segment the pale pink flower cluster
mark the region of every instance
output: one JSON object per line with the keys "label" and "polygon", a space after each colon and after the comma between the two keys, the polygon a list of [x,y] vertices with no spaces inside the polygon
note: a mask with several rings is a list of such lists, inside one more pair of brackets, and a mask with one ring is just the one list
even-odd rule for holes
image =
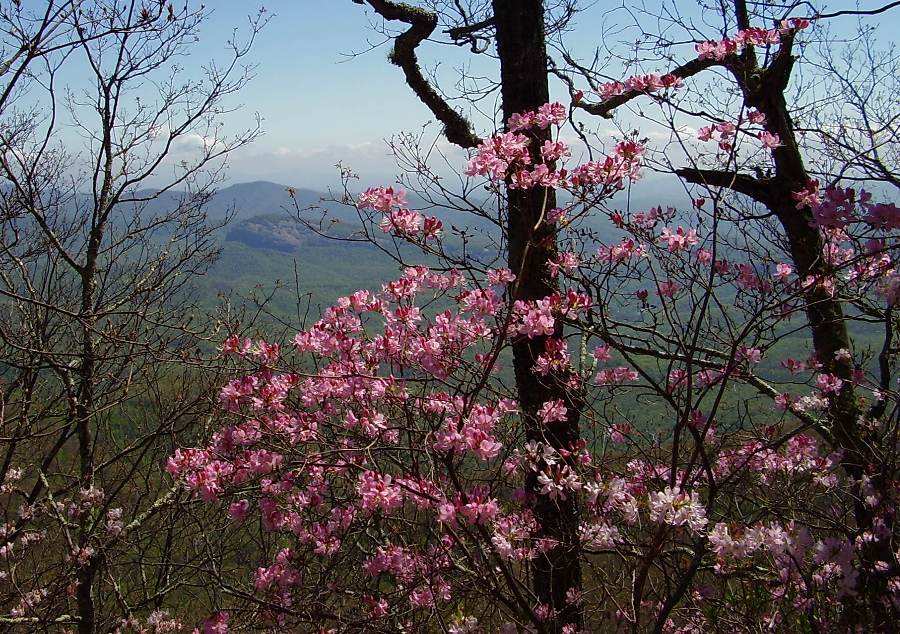
{"label": "pale pink flower cluster", "polygon": [[773,133],[766,130],[759,133],[758,137],[763,147],[767,149],[774,149],[783,145],[781,141],[780,137],[777,133]]}
{"label": "pale pink flower cluster", "polygon": [[[485,462],[499,458],[503,448],[497,429],[503,417],[516,412],[516,404],[505,399],[476,403],[435,390],[414,397],[404,384],[410,376],[446,379],[478,357],[485,343],[502,336],[545,336],[553,332],[558,319],[570,319],[591,306],[590,298],[571,289],[540,300],[516,303],[511,333],[502,330],[496,323],[504,304],[495,288],[516,279],[506,268],[489,273],[489,287],[464,288],[458,272],[438,273],[412,266],[378,293],[360,292],[339,299],[315,324],[295,337],[296,350],[317,355],[316,371],[308,375],[276,372],[272,366],[281,359],[275,343],[248,343],[231,336],[222,350],[255,366],[257,371],[226,383],[220,398],[224,409],[241,414],[235,423],[215,434],[208,448],[178,448],[168,462],[166,470],[208,503],[236,493],[227,508],[234,521],[243,521],[256,512],[265,530],[291,533],[297,550],[286,550],[256,574],[257,591],[275,604],[288,606],[299,582],[298,552],[328,558],[340,553],[348,533],[371,521],[387,521],[413,508],[443,526],[480,525],[494,532],[496,547],[515,559],[532,557],[531,523],[502,513],[498,497],[480,484],[455,492],[447,481],[383,469],[372,456],[401,442],[400,430],[412,434],[407,411],[412,407],[423,420],[415,422],[432,431],[415,439],[417,450],[433,457],[445,455],[451,461],[464,454]],[[395,576],[412,608],[427,609],[450,599],[450,584],[438,578],[444,562],[424,568],[415,563],[409,574],[382,564],[380,571]],[[559,454],[532,465],[547,496],[567,496],[579,490],[580,476]],[[564,370],[569,363],[564,341],[552,340],[539,363],[547,374]],[[455,309],[425,312],[416,300],[427,294],[422,303],[444,296],[455,301]],[[564,403],[550,401],[541,414],[550,425],[567,416]],[[446,555],[410,548],[409,557],[416,561],[446,562]],[[397,194],[369,193],[383,207],[392,204]],[[384,613],[389,608],[373,595],[370,611]],[[380,558],[366,565],[375,574]],[[303,468],[292,461],[304,455]],[[329,503],[339,491],[341,503]]]}
{"label": "pale pink flower cluster", "polygon": [[598,385],[615,385],[637,381],[639,378],[639,374],[635,369],[626,367],[617,367],[613,368],[609,368],[599,371],[593,382]]}
{"label": "pale pink flower cluster", "polygon": [[675,89],[684,86],[683,81],[679,76],[672,74],[661,75],[652,73],[650,74],[638,75],[630,77],[623,82],[615,81],[598,85],[597,92],[601,99],[605,101],[626,93],[649,93],[660,92],[666,89]]}
{"label": "pale pink flower cluster", "polygon": [[691,531],[698,533],[702,531],[708,522],[704,505],[700,501],[696,490],[689,493],[677,487],[673,488],[668,486],[662,491],[650,493],[649,498],[650,518],[655,521],[662,522],[674,526],[687,526]]}
{"label": "pale pink flower cluster", "polygon": [[[570,155],[569,146],[558,140],[546,140],[533,156],[529,149],[531,139],[524,133],[534,127],[545,129],[553,125],[561,125],[567,118],[567,112],[560,103],[546,104],[534,112],[513,115],[508,124],[509,132],[495,135],[480,144],[468,162],[465,174],[469,176],[484,176],[497,183],[508,177],[510,189],[526,189],[538,187],[589,190],[600,189],[602,193],[612,193],[623,188],[625,179],[636,180],[639,176],[644,149],[642,145],[634,141],[622,141],[617,144],[614,153],[601,161],[591,161],[575,168],[570,173],[565,169],[553,170],[552,165],[557,161]],[[547,222],[551,224],[560,220],[560,216],[548,216]]]}
{"label": "pale pink flower cluster", "polygon": [[395,208],[402,208],[406,206],[406,192],[402,190],[396,190],[392,187],[367,188],[359,197],[358,203],[360,207],[364,209],[369,208],[386,213]]}
{"label": "pale pink flower cluster", "polygon": [[173,632],[179,632],[183,631],[183,624],[177,620],[172,618],[166,610],[156,610],[148,616],[145,624],[138,618],[134,616],[122,620],[120,627],[114,630],[114,634],[124,634],[127,632],[133,634],[169,634]]}
{"label": "pale pink flower cluster", "polygon": [[563,251],[547,264],[552,278],[556,278],[561,270],[568,272],[574,271],[580,264],[580,259],[577,253],[567,251]]}
{"label": "pale pink flower cluster", "polygon": [[625,179],[635,180],[639,179],[645,149],[643,145],[634,141],[621,141],[616,145],[614,154],[600,162],[590,161],[573,169],[570,181],[573,187],[588,189],[596,187],[610,188],[614,190],[624,189]]}
{"label": "pale pink flower cluster", "polygon": [[392,476],[384,475],[370,471],[363,471],[359,476],[359,481],[357,487],[357,492],[360,498],[360,508],[371,511],[380,510],[389,512],[395,510],[401,506],[403,502],[402,490],[392,483]]}
{"label": "pale pink flower cluster", "polygon": [[229,626],[230,614],[227,612],[222,611],[217,613],[212,617],[204,622],[202,629],[202,634],[228,634],[230,630]]}
{"label": "pale pink flower cluster", "polygon": [[659,242],[664,242],[670,252],[675,253],[687,250],[699,242],[696,230],[692,229],[687,230],[679,226],[674,232],[668,227],[664,228],[659,238]]}
{"label": "pale pink flower cluster", "polygon": [[698,131],[697,136],[698,140],[705,142],[715,140],[716,135],[718,135],[718,145],[721,150],[726,151],[730,150],[733,146],[733,142],[737,131],[737,127],[734,123],[728,122],[721,122],[710,126],[701,127]]}
{"label": "pale pink flower cluster", "polygon": [[529,140],[527,136],[514,132],[509,132],[494,136],[484,141],[478,146],[476,155],[469,160],[465,174],[469,176],[479,175],[487,177],[495,181],[502,180],[512,165],[524,166],[530,165],[532,161],[528,149]]}
{"label": "pale pink flower cluster", "polygon": [[525,510],[517,513],[511,513],[497,518],[494,524],[494,531],[491,539],[491,543],[503,558],[516,560],[526,560],[532,557],[533,550],[529,545],[529,540],[538,530],[538,526],[531,512]]}
{"label": "pale pink flower cluster", "polygon": [[647,254],[647,246],[639,242],[632,238],[627,238],[618,244],[609,246],[601,245],[598,249],[597,256],[601,262],[614,263],[626,261],[632,258],[642,257]]}
{"label": "pale pink flower cluster", "polygon": [[503,446],[494,435],[494,430],[504,412],[504,407],[479,404],[473,405],[467,416],[462,415],[466,406],[458,400],[453,406],[448,406],[445,411],[452,413],[434,436],[434,448],[440,451],[454,451],[462,454],[470,452],[482,460],[490,460],[496,458]]}
{"label": "pale pink flower cluster", "polygon": [[712,59],[720,61],[731,55],[739,55],[747,46],[766,46],[779,43],[784,36],[790,33],[807,28],[810,24],[809,20],[798,18],[791,19],[782,21],[777,29],[764,29],[751,27],[740,31],[733,37],[720,40],[702,42],[695,45],[699,59]]}
{"label": "pale pink flower cluster", "polygon": [[538,358],[535,363],[534,372],[541,376],[547,376],[552,373],[556,373],[560,375],[569,368],[570,360],[566,342],[560,339],[551,338],[546,341],[544,351]]}
{"label": "pale pink flower cluster", "polygon": [[564,500],[573,493],[581,490],[581,483],[579,477],[568,465],[562,464],[550,465],[538,474],[537,478],[541,493],[548,496],[553,500],[560,499]]}
{"label": "pale pink flower cluster", "polygon": [[573,318],[579,313],[591,308],[592,303],[589,297],[570,288],[565,295],[555,293],[543,299],[532,302],[525,302],[518,300],[514,303],[513,312],[517,319],[514,325],[516,332],[528,337],[535,337],[555,334],[556,317]]}
{"label": "pale pink flower cluster", "polygon": [[833,229],[842,229],[855,222],[862,222],[877,230],[888,230],[900,228],[900,209],[894,203],[873,203],[870,192],[861,189],[858,196],[853,188],[828,187],[824,191],[824,196],[819,195],[817,190],[815,196],[811,192],[817,181],[810,181],[805,196],[795,195],[799,207],[801,202],[807,203],[811,207],[816,224],[826,230]]}
{"label": "pale pink flower cluster", "polygon": [[665,280],[657,283],[657,293],[660,297],[672,299],[676,297],[683,288],[680,284],[673,280]]}
{"label": "pale pink flower cluster", "polygon": [[579,537],[583,545],[588,548],[599,550],[606,550],[614,548],[622,540],[618,528],[602,521],[588,524],[582,524],[579,528]]}
{"label": "pale pink flower cluster", "polygon": [[797,209],[801,209],[807,206],[814,208],[819,204],[821,200],[819,190],[819,181],[816,179],[810,179],[802,190],[791,193],[791,197],[795,201]]}
{"label": "pale pink flower cluster", "polygon": [[508,129],[512,132],[517,132],[529,129],[536,126],[540,129],[546,129],[552,125],[561,126],[568,118],[568,113],[566,107],[558,102],[544,104],[536,111],[512,114],[508,123]]}
{"label": "pale pink flower cluster", "polygon": [[736,534],[735,527],[719,522],[708,532],[708,538],[714,552],[719,558],[745,559],[759,549],[763,548],[774,554],[780,554],[787,550],[789,544],[792,540],[791,536],[781,527],[775,524],[750,526]]}
{"label": "pale pink flower cluster", "polygon": [[439,236],[442,228],[442,223],[438,218],[425,216],[419,212],[406,207],[406,192],[402,190],[396,190],[392,187],[378,187],[365,190],[359,197],[357,205],[361,209],[371,209],[382,212],[383,216],[380,226],[385,233],[393,233],[412,240],[420,239],[424,240],[433,239]]}
{"label": "pale pink flower cluster", "polygon": [[558,399],[544,402],[538,411],[538,415],[544,424],[548,424],[566,421],[568,412],[564,401]]}

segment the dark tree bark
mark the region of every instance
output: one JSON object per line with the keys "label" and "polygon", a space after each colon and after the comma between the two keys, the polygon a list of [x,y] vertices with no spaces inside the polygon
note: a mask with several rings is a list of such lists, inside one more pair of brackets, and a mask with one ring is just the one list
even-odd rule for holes
{"label": "dark tree bark", "polygon": [[[689,169],[676,170],[679,176],[692,183],[728,187],[752,198],[767,207],[778,219],[784,230],[788,248],[800,279],[810,276],[821,279],[834,274],[825,257],[825,243],[808,206],[797,208],[791,194],[804,189],[810,178],[795,135],[795,128],[785,96],[794,60],[792,53],[793,37],[786,36],[776,57],[764,68],[760,68],[755,54],[749,48],[740,56],[732,56],[723,63],[740,86],[746,105],[766,114],[767,128],[780,136],[782,145],[773,150],[774,176],[762,179],[722,171]],[[873,451],[874,444],[869,442],[860,426],[864,413],[854,389],[852,361],[835,358],[837,350],[851,348],[847,322],[840,300],[818,286],[813,286],[806,295],[806,311],[816,358],[822,365],[822,371],[838,376],[844,381],[841,392],[829,400],[830,427],[818,430],[842,456],[841,464],[847,473],[859,483],[864,476],[870,477],[872,486],[880,493],[885,493],[886,481],[875,465],[884,463]],[[889,542],[884,537],[871,540],[864,553],[857,596],[844,596],[848,618],[855,624],[868,624],[879,629],[889,625],[891,618],[882,598],[888,595],[887,574],[874,572],[874,561],[893,561]],[[855,504],[856,532],[875,532],[876,511],[864,504],[860,494]]]}
{"label": "dark tree bark", "polygon": [[[501,69],[501,89],[504,120],[516,113],[535,110],[549,100],[548,74],[546,56],[543,4],[541,0],[493,0],[497,48]],[[582,626],[583,618],[578,608],[566,602],[566,592],[571,588],[580,589],[582,584],[577,533],[579,512],[575,499],[553,500],[541,493],[535,474],[531,474],[526,485],[535,498],[534,511],[543,536],[558,544],[532,562],[532,583],[539,602],[550,605],[558,615],[547,629],[556,632],[567,622]],[[555,191],[542,188],[508,189],[508,249],[509,267],[518,277],[514,286],[515,300],[538,300],[558,291],[559,287],[549,274],[547,264],[556,255],[557,245],[552,230],[540,220],[544,212],[556,206]],[[516,340],[512,347],[517,390],[528,439],[546,443],[555,448],[571,447],[579,438],[579,408],[563,385],[564,376],[542,381],[533,371],[537,357],[545,351],[546,337]],[[569,412],[567,420],[548,427],[540,421],[536,413],[544,402],[552,399],[565,399]],[[532,152],[551,136],[549,130],[532,132]]]}
{"label": "dark tree bark", "polygon": [[[494,27],[499,64],[503,116],[506,121],[512,114],[535,110],[549,101],[548,69],[545,38],[544,7],[542,0],[493,0],[493,17],[468,28],[452,30],[451,36],[460,37],[462,32]],[[581,609],[566,602],[566,591],[582,587],[577,531],[579,512],[576,500],[553,500],[541,494],[536,475],[532,473],[526,484],[535,501],[533,508],[541,536],[557,545],[532,562],[531,583],[536,602],[551,606],[555,617],[537,625],[545,632],[559,632],[565,624],[584,625]],[[507,207],[508,266],[518,276],[513,288],[514,299],[527,301],[542,299],[559,291],[559,286],[549,275],[548,263],[557,253],[555,233],[547,224],[539,222],[546,211],[557,205],[553,189],[535,188],[524,190],[507,188]],[[514,341],[512,348],[517,393],[528,439],[558,448],[571,448],[580,439],[579,424],[581,402],[565,387],[567,376],[540,378],[532,371],[536,360],[545,350],[547,336]],[[480,141],[467,121],[445,101],[423,76],[415,52],[416,47],[432,34],[437,24],[437,15],[414,5],[387,0],[353,0],[361,4],[365,1],[385,20],[399,21],[409,25],[409,29],[395,38],[390,60],[403,70],[407,84],[443,126],[448,141],[465,148],[475,147]],[[547,427],[536,414],[545,401],[563,399],[569,412],[567,421]],[[532,130],[531,151],[535,155],[544,141],[550,139],[550,131]],[[555,336],[562,336],[562,327],[558,324]]]}

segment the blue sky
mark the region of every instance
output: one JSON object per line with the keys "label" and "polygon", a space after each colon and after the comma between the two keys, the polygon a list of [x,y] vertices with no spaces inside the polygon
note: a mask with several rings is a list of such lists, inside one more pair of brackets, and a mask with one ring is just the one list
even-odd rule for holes
{"label": "blue sky", "polygon": [[[386,178],[394,171],[383,140],[398,132],[416,129],[431,119],[427,111],[408,89],[399,70],[387,62],[388,47],[381,47],[350,59],[349,54],[365,50],[379,38],[370,28],[365,8],[347,0],[311,1],[278,0],[264,3],[271,18],[250,55],[259,64],[255,78],[239,97],[245,108],[228,120],[236,126],[256,110],[263,118],[264,136],[232,161],[231,175],[234,180],[266,179],[313,187],[335,180],[337,172],[332,166],[341,159],[374,178]],[[235,25],[245,23],[249,4],[228,1],[216,3],[213,14],[206,24],[196,51],[197,59],[223,53],[221,45]]]}
{"label": "blue sky", "polygon": [[[388,45],[351,58],[347,54],[366,50],[380,38],[370,27],[371,10],[347,0],[271,0],[264,3],[270,19],[249,56],[258,66],[255,78],[236,99],[244,108],[227,116],[226,125],[235,129],[251,123],[254,112],[261,114],[265,134],[251,146],[231,156],[229,178],[234,182],[261,179],[302,187],[320,188],[337,181],[336,161],[343,161],[361,173],[363,186],[391,180],[396,169],[383,141],[398,132],[417,130],[432,117],[405,85],[401,72],[387,62]],[[225,43],[234,28],[242,28],[260,3],[231,0],[215,0],[206,4],[213,10],[188,58],[181,61],[188,73],[197,72],[205,61],[226,56]],[[473,56],[463,49],[425,44],[422,57],[429,68],[439,61],[445,77],[452,77],[455,67],[474,59],[474,71],[492,75],[492,60],[484,56]],[[600,34],[604,2],[581,18],[578,29],[568,38],[579,53],[587,54]],[[900,10],[881,18],[882,33],[894,33],[900,24]],[[856,2],[833,2],[830,10],[855,7]],[[438,136],[438,128],[431,125],[430,138]],[[495,105],[490,101],[484,105],[489,110]],[[876,6],[871,0],[860,5]]]}

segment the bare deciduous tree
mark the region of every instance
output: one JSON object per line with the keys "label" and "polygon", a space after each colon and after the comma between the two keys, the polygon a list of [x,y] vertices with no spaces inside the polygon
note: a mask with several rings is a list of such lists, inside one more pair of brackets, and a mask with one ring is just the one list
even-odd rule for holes
{"label": "bare deciduous tree", "polygon": [[[209,223],[204,209],[221,177],[226,156],[258,136],[258,122],[238,134],[223,136],[220,117],[234,107],[229,99],[246,84],[254,71],[245,59],[265,16],[251,17],[243,34],[236,32],[225,63],[212,62],[193,77],[178,67],[208,12],[202,5],[99,1],[42,2],[39,9],[6,2],[1,11],[3,57],[0,120],[0,335],[3,350],[0,380],[0,480],[4,481],[3,571],[0,586],[0,621],[33,630],[71,623],[82,633],[109,631],[126,621],[134,625],[173,602],[188,608],[200,591],[194,564],[204,553],[202,527],[178,490],[160,476],[160,463],[173,446],[202,429],[209,409],[209,383],[197,375],[208,351],[209,323],[191,297],[191,283],[217,256],[216,233],[222,222]],[[73,67],[83,79],[67,84]]]}

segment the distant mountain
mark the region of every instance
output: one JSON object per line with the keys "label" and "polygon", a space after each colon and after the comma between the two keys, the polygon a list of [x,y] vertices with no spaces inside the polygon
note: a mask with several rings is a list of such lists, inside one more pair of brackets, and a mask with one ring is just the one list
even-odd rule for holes
{"label": "distant mountain", "polygon": [[[333,230],[335,223],[358,227],[361,223],[354,207],[329,200],[337,195],[305,188],[299,188],[266,181],[254,181],[231,185],[218,190],[205,206],[210,222],[219,222],[230,217],[233,223],[264,215],[283,215],[286,219],[295,217],[297,207],[301,210],[303,218],[316,225],[324,217],[328,219],[323,225]],[[444,209],[409,193],[408,202],[411,208],[420,209],[441,219],[448,231],[453,227],[466,228],[469,234],[497,235],[497,226],[486,218],[450,209]],[[657,199],[651,191],[643,192],[639,198],[624,191],[607,204],[611,208],[630,208],[635,211],[645,211],[652,206],[677,204],[690,205],[690,200],[683,196]],[[163,213],[176,207],[183,196],[184,192],[170,191],[158,195],[147,204],[145,213]],[[609,223],[598,213],[587,221],[591,228],[606,233]],[[490,211],[495,205],[485,194],[485,209]],[[142,190],[137,196],[152,196],[153,190]],[[559,203],[564,204],[564,194]]]}
{"label": "distant mountain", "polygon": [[[330,247],[336,244],[334,240],[319,235],[295,218],[285,214],[261,214],[230,224],[225,237],[225,241],[240,242],[252,248],[268,249],[288,253],[293,253],[305,248],[313,248]],[[329,230],[329,235],[335,237],[348,237],[354,230],[354,225],[347,224],[332,226]],[[348,242],[349,246],[358,245],[360,242]]]}
{"label": "distant mountain", "polygon": [[[293,202],[288,192],[288,186],[265,181],[256,181],[236,184],[218,190],[204,206],[210,222],[220,222],[229,217],[233,220],[239,220],[262,214],[270,214],[293,208]],[[152,198],[146,204],[143,214],[161,214],[176,208],[186,196],[185,192],[174,190],[160,193],[156,190],[141,190],[134,193],[134,198]],[[309,189],[293,188],[294,198],[301,209],[319,204],[321,199],[327,194]]]}

